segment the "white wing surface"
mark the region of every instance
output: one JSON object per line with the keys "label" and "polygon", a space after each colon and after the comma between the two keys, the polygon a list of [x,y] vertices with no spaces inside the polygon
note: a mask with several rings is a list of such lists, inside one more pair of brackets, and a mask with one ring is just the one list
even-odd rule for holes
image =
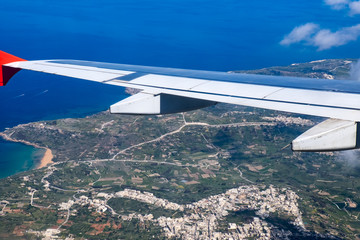
{"label": "white wing surface", "polygon": [[360,121],[360,83],[353,81],[346,81],[284,77],[258,75],[189,70],[116,64],[69,60],[48,60],[44,61],[24,61],[9,63],[4,66],[19,69],[25,69],[87,80],[118,86],[136,88],[150,94],[166,94],[215,102],[221,102],[297,113],[355,121]]}

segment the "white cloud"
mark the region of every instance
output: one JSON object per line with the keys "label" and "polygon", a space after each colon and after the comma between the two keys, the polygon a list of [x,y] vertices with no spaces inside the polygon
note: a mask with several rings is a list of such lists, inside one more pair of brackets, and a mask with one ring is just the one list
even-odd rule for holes
{"label": "white cloud", "polygon": [[351,2],[349,5],[350,11],[350,15],[353,15],[360,14],[360,1],[354,1],[356,2]]}
{"label": "white cloud", "polygon": [[349,2],[349,0],[324,0],[325,4],[330,6],[332,8],[336,10],[340,10],[346,8],[348,6]]}
{"label": "white cloud", "polygon": [[297,27],[280,42],[280,44],[285,45],[289,45],[303,42],[307,45],[309,45],[317,47],[319,51],[326,50],[335,47],[341,46],[358,39],[360,35],[360,24],[351,27],[343,28],[335,32],[328,29],[321,29],[317,24],[311,23],[307,23],[307,24]]}
{"label": "white cloud", "polygon": [[350,79],[353,80],[360,81],[360,60],[359,60],[356,62],[351,64],[350,75]]}
{"label": "white cloud", "polygon": [[343,28],[335,32],[331,32],[331,31],[327,29],[321,30],[313,37],[310,43],[312,45],[318,47],[318,50],[324,50],[344,45],[352,41],[353,41],[357,40],[360,35],[360,24],[351,27]]}
{"label": "white cloud", "polygon": [[354,15],[360,14],[360,0],[355,1],[345,0],[324,0],[324,3],[329,6],[333,9],[335,10],[339,10],[348,9],[349,11],[349,15],[353,16]]}
{"label": "white cloud", "polygon": [[282,45],[289,45],[303,41],[308,41],[311,39],[312,35],[318,31],[319,27],[317,24],[311,23],[307,23],[307,24],[299,26],[293,29],[280,43]]}
{"label": "white cloud", "polygon": [[357,150],[352,150],[348,151],[340,151],[336,158],[340,163],[344,164],[344,169],[350,171],[354,169],[354,168],[358,168],[360,165],[359,156],[360,158],[360,152]]}

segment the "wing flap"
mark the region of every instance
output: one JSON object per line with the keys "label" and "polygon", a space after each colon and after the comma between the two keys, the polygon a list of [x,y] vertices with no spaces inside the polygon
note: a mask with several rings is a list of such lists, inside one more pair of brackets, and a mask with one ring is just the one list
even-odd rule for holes
{"label": "wing flap", "polygon": [[359,147],[359,138],[358,125],[360,124],[352,121],[347,121],[335,119],[328,119],[323,122],[315,126],[304,133],[292,141],[292,151],[326,151],[345,150],[354,149]]}
{"label": "wing flap", "polygon": [[171,113],[176,113],[194,110],[210,106],[216,104],[216,102],[206,101],[208,100],[195,99],[191,98],[165,94],[161,93],[160,94],[144,92],[140,92],[125,99],[117,103],[110,106],[110,113],[123,114],[148,115],[168,114]]}

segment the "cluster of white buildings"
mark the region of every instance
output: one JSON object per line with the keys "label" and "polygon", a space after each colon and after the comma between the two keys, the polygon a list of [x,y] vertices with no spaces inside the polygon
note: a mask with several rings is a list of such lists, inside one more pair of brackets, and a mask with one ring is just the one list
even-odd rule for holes
{"label": "cluster of white buildings", "polygon": [[263,117],[261,118],[268,121],[272,121],[281,122],[287,125],[291,124],[295,124],[300,125],[310,126],[314,124],[314,122],[310,120],[301,118],[299,117],[290,117],[279,115],[275,117]]}
{"label": "cluster of white buildings", "polygon": [[[183,217],[173,218],[163,216],[155,219],[152,214],[143,215],[140,213],[134,213],[127,215],[121,216],[122,220],[128,221],[134,219],[138,219],[141,221],[150,221],[161,226],[166,236],[170,238],[193,239],[242,239],[252,237],[258,239],[271,239],[271,225],[267,223],[265,217],[272,213],[277,212],[283,213],[289,216],[293,216],[295,220],[293,224],[303,229],[304,227],[297,201],[299,196],[294,192],[286,188],[280,189],[271,186],[267,188],[253,185],[249,186],[243,186],[229,190],[222,194],[211,196],[194,203],[183,205],[171,202],[165,199],[158,198],[151,193],[128,189],[113,194],[103,193],[98,193],[96,198],[92,199],[83,195],[78,198],[59,204],[59,210],[68,210],[75,204],[82,206],[87,206],[91,209],[95,209],[97,212],[102,213],[108,210],[115,214],[114,210],[107,205],[107,201],[112,198],[127,198],[159,207],[184,213]],[[254,217],[252,221],[247,223],[236,222],[230,223],[225,231],[220,231],[219,228],[221,221],[225,220],[230,211],[241,211],[243,210],[255,210],[258,217]]]}
{"label": "cluster of white buildings", "polygon": [[99,198],[92,199],[86,196],[83,195],[76,199],[74,203],[79,205],[82,206],[88,206],[89,209],[94,209],[99,213],[103,213],[107,211],[108,210],[108,206],[107,205],[106,200],[98,199]]}
{"label": "cluster of white buildings", "polygon": [[126,189],[123,191],[117,192],[114,197],[123,198],[127,198],[135,200],[153,205],[159,207],[166,209],[178,211],[184,211],[184,206],[176,203],[171,202],[165,199],[158,198],[151,193],[138,191],[136,190]]}
{"label": "cluster of white buildings", "polygon": [[[98,199],[99,198],[92,199],[86,196],[83,195],[78,198],[76,198],[73,200],[71,199],[67,202],[60,203],[58,209],[60,211],[65,211],[70,210],[73,205],[88,206],[89,209],[94,209],[99,213],[103,213],[107,211],[108,209],[107,205],[106,200]],[[73,210],[73,212],[76,212],[76,210]]]}
{"label": "cluster of white buildings", "polygon": [[215,232],[214,237],[218,239],[237,239],[248,238],[246,237],[253,236],[257,238],[255,239],[262,239],[266,240],[267,239],[271,239],[271,229],[267,222],[262,220],[258,217],[254,217],[254,219],[251,223],[238,225],[239,224],[234,223],[230,223],[228,228],[229,232],[227,233],[223,233]]}
{"label": "cluster of white buildings", "polygon": [[[257,186],[243,186],[238,188],[228,190],[226,193],[213,196],[185,206],[186,209],[192,210],[191,213],[180,218],[171,218],[161,217],[156,220],[163,229],[165,233],[168,237],[176,237],[184,239],[242,239],[252,237],[259,239],[271,239],[271,229],[267,222],[260,218],[265,217],[274,212],[282,212],[296,218],[294,224],[299,227],[304,227],[297,201],[298,197],[293,191],[286,189],[277,189],[271,186],[269,188],[262,190]],[[251,223],[247,224],[243,224],[229,223],[228,231],[224,232],[218,231],[219,221],[224,220],[230,211],[246,210],[247,209],[256,210],[256,213],[259,217],[255,217]]]}

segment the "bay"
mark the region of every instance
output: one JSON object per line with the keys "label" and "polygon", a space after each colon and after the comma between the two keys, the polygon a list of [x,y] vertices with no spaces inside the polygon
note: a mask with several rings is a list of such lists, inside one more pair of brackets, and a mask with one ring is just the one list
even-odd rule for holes
{"label": "bay", "polygon": [[29,170],[34,168],[38,164],[42,157],[44,153],[44,149],[36,149],[31,146],[27,146],[22,144],[9,142],[4,140],[0,139],[0,179],[5,177],[10,176],[16,173]]}

